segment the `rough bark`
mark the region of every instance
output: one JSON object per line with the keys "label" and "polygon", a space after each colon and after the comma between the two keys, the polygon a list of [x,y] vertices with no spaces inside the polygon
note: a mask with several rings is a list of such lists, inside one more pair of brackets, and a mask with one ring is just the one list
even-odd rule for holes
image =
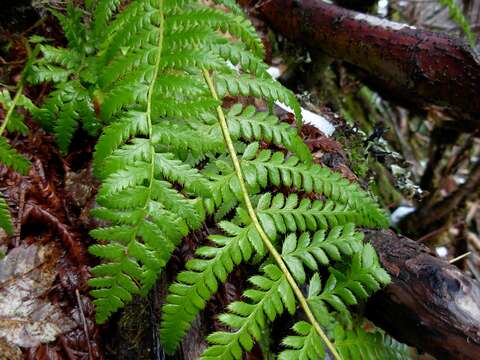
{"label": "rough bark", "polygon": [[366,237],[376,248],[382,264],[392,277],[392,284],[369,300],[367,310],[368,317],[399,340],[412,345],[433,355],[440,359],[464,359],[475,360],[479,358],[480,350],[480,283],[469,278],[453,265],[436,257],[424,246],[404,237],[399,237],[390,231],[378,231],[366,230]]}
{"label": "rough bark", "polygon": [[412,105],[423,108],[432,104],[441,107],[449,108],[449,112],[459,120],[447,125],[467,131],[477,131],[480,124],[480,63],[477,57],[463,40],[436,33],[425,31],[403,24],[395,23],[375,17],[344,9],[320,0],[261,0],[256,7],[257,11],[277,32],[294,41],[303,43],[312,48],[319,48],[332,57],[343,60],[358,67],[369,74],[368,79],[373,86],[404,104]]}

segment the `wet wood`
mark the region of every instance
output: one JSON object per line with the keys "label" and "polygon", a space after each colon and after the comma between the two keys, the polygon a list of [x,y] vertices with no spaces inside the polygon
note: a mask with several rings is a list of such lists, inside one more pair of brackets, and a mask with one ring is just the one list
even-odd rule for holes
{"label": "wet wood", "polygon": [[467,131],[477,131],[480,125],[480,63],[478,58],[463,40],[436,33],[422,30],[403,24],[399,24],[339,7],[320,0],[260,0],[255,7],[256,11],[271,25],[276,32],[296,42],[300,42],[312,48],[320,49],[332,57],[343,60],[368,73],[367,79],[370,84],[381,92],[403,104],[424,108],[434,105],[448,112],[456,121],[448,122],[444,125]]}
{"label": "wet wood", "polygon": [[407,238],[397,236],[391,231],[381,231],[365,230],[366,237],[376,248],[382,264],[392,277],[392,284],[368,300],[367,316],[397,339],[416,347],[437,357],[437,359],[478,360],[480,352],[480,283],[463,274],[457,267],[433,255],[428,248]]}

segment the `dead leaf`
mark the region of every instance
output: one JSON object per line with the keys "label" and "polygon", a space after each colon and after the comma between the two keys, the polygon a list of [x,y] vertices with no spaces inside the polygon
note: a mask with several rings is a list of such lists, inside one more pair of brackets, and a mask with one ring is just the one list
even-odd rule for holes
{"label": "dead leaf", "polygon": [[4,259],[0,261],[0,334],[8,343],[23,347],[30,347],[37,346],[42,343],[47,343],[55,340],[57,336],[74,328],[76,324],[63,313],[60,304],[51,303],[45,296],[50,289],[57,275],[57,261],[59,257],[59,251],[54,244],[43,245],[20,246],[11,250]]}

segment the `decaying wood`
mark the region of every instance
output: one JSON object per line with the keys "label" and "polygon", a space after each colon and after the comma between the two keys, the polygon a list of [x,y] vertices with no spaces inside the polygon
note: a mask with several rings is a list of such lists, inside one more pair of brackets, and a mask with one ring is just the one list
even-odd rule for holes
{"label": "decaying wood", "polygon": [[387,288],[373,296],[368,302],[367,316],[399,340],[410,344],[435,356],[439,359],[459,359],[477,360],[480,355],[480,284],[466,276],[458,268],[435,256],[424,246],[404,237],[400,237],[389,231],[378,231],[366,230],[366,237],[376,248],[382,264],[392,277],[392,282]]}
{"label": "decaying wood", "polygon": [[332,57],[343,60],[367,72],[369,83],[386,94],[402,103],[424,108],[432,104],[441,107],[449,108],[449,113],[459,120],[445,125],[468,131],[477,131],[480,124],[480,64],[478,57],[463,40],[397,23],[345,9],[319,0],[261,0],[256,7],[257,11],[277,32],[294,41],[303,43],[312,48],[320,49]]}

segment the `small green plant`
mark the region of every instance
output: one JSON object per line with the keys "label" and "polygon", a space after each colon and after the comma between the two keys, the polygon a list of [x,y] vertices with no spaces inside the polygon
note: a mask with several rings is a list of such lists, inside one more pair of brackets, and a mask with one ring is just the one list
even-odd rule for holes
{"label": "small green plant", "polygon": [[[30,161],[14,149],[3,134],[17,132],[24,135],[28,133],[28,128],[25,123],[23,115],[17,111],[18,107],[22,107],[31,113],[36,114],[38,109],[23,93],[26,78],[30,71],[33,62],[38,52],[37,47],[30,56],[20,76],[20,80],[18,84],[15,97],[12,99],[10,93],[7,89],[0,90],[0,104],[2,107],[5,115],[3,121],[0,126],[0,163],[23,175],[27,174],[31,165]],[[8,235],[12,235],[13,231],[13,225],[7,203],[0,192],[0,227],[6,231]]]}
{"label": "small green plant", "polygon": [[457,23],[465,35],[470,45],[470,46],[474,47],[476,43],[476,39],[475,35],[472,31],[470,25],[468,21],[464,15],[462,9],[456,1],[457,0],[440,0],[440,3],[448,8],[448,12],[451,19],[456,23]]}
{"label": "small green plant", "polygon": [[[202,359],[238,359],[258,341],[269,324],[285,311],[293,315],[301,310],[307,318],[293,327],[297,335],[286,337],[280,358],[287,359],[322,357],[327,347],[335,358],[357,358],[345,349],[345,333],[363,344],[373,340],[378,348],[385,345],[352,328],[351,308],[389,282],[389,275],[381,268],[372,245],[364,244],[362,234],[354,226],[385,227],[388,221],[383,211],[361,188],[326,168],[314,163],[308,147],[303,143],[296,130],[273,115],[242,104],[224,107],[224,98],[251,97],[270,105],[279,100],[293,109],[299,126],[301,122],[300,107],[293,93],[271,79],[263,62],[263,46],[254,29],[233,0],[216,0],[214,8],[198,0],[134,0],[125,5],[121,0],[87,1],[82,11],[68,4],[65,15],[54,11],[64,30],[69,45],[65,48],[40,45],[41,57],[34,64],[28,78],[35,83],[51,81],[55,88],[34,115],[44,127],[55,132],[61,150],[67,152],[75,132],[80,126],[92,135],[101,132],[94,154],[94,170],[101,182],[93,215],[109,224],[90,231],[98,243],[90,247],[90,252],[101,259],[101,264],[93,268],[90,282],[98,322],[103,323],[137,294],[147,294],[182,239],[210,218],[218,228],[218,234],[209,236],[170,287],[163,307],[160,339],[168,353],[173,353],[192,322],[236,266],[245,263],[258,267],[258,273],[249,279],[252,287],[244,292],[243,300],[231,303],[220,319],[230,331],[212,333]],[[322,266],[330,274],[324,282],[317,273]]]}

